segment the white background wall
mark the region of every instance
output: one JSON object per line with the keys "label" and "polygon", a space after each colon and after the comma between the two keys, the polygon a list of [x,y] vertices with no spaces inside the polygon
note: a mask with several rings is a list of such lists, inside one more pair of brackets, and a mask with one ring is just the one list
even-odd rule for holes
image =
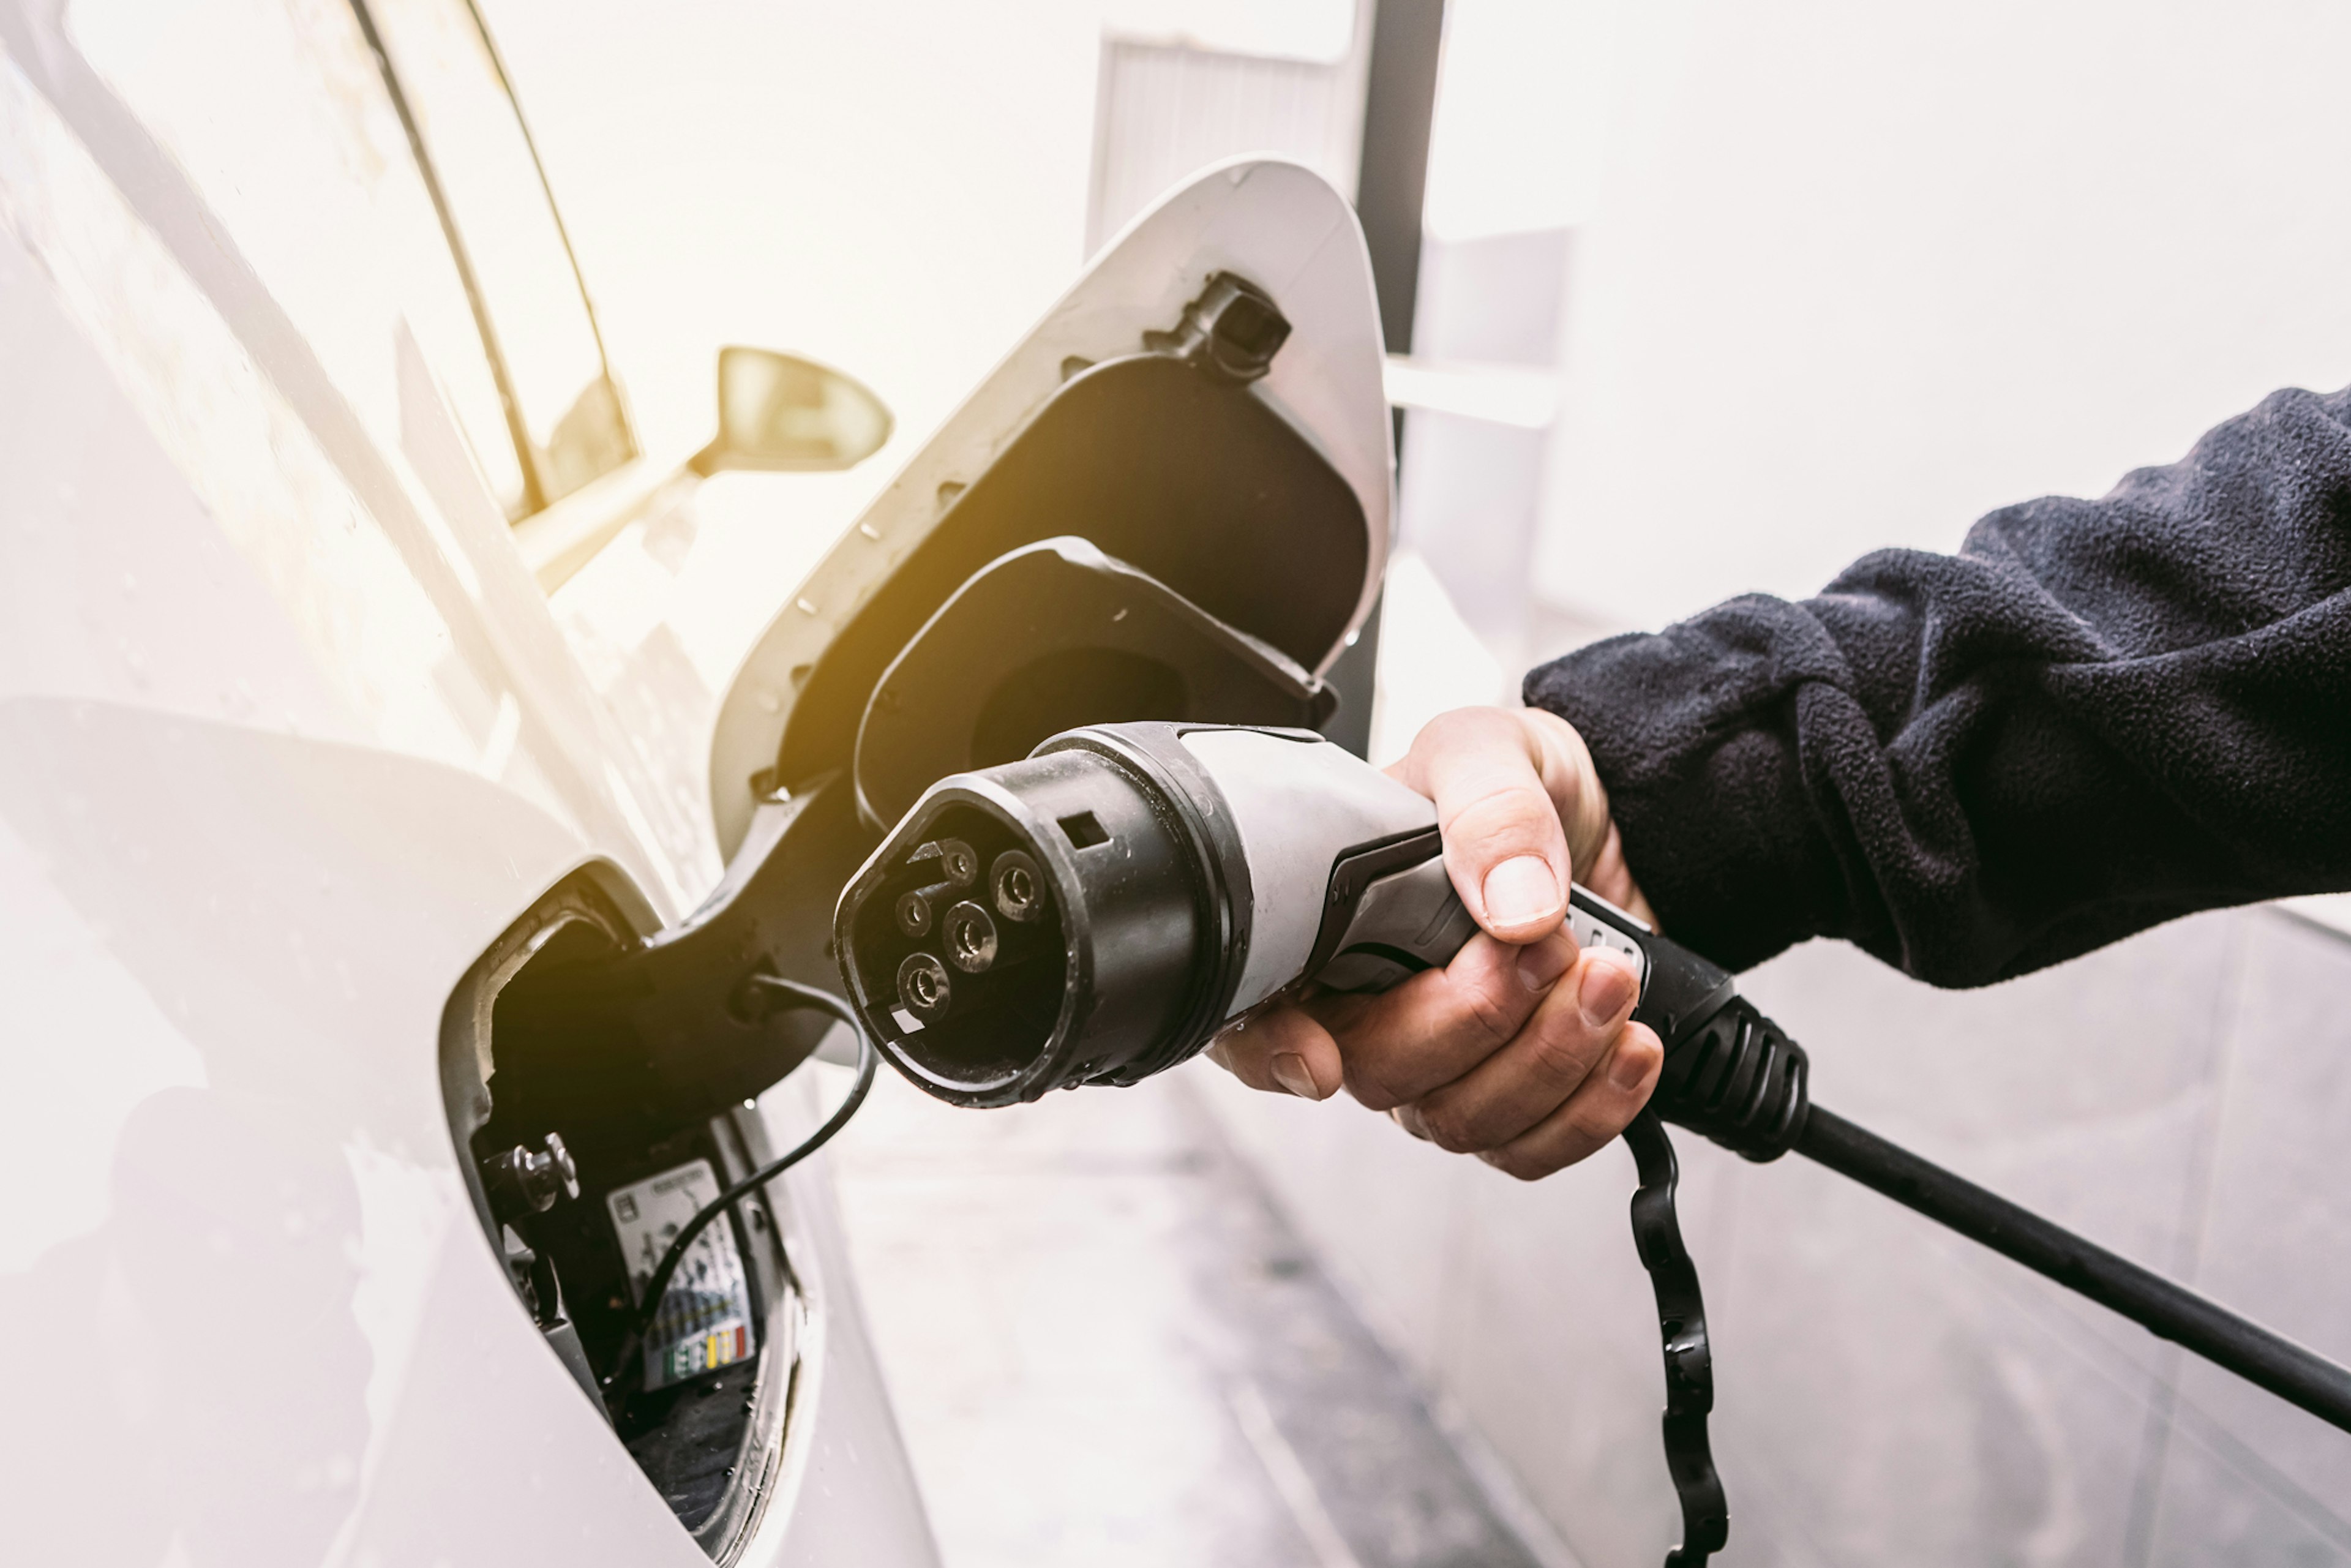
{"label": "white background wall", "polygon": [[2351,381],[2351,199],[2341,148],[2351,8],[2317,0],[2106,0],[1893,7],[1859,1],[1583,0],[1584,30],[1564,44],[1604,65],[1614,99],[1599,120],[1565,332],[1568,410],[1556,433],[1539,549],[1541,593],[1608,623],[1652,625],[1747,589],[1802,595],[1864,550],[1892,542],[1949,549],[1980,512],[2041,493],[2101,494],[2131,467],[2175,460],[2200,431],[2284,384],[2332,389]]}

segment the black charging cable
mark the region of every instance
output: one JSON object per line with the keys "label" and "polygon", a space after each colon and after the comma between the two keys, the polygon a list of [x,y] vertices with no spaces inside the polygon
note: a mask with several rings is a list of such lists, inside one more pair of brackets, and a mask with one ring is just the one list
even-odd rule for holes
{"label": "black charging cable", "polygon": [[2027,1267],[2346,1431],[2351,1431],[2351,1371],[2260,1324],[1961,1178],[1813,1104],[1792,1149]]}
{"label": "black charging cable", "polygon": [[1677,1166],[1662,1122],[1677,1123],[1758,1162],[1799,1153],[2042,1274],[2346,1431],[2351,1431],[2351,1370],[1858,1127],[1812,1102],[1806,1054],[1711,967],[1661,937],[1648,936],[1654,986],[1634,1015],[1669,1040],[1665,1064],[1651,1103],[1625,1132],[1640,1170],[1632,1214],[1636,1243],[1653,1279],[1664,1345],[1667,1402],[1663,1430],[1669,1472],[1685,1515],[1685,1542],[1667,1558],[1667,1568],[1696,1568],[1728,1540],[1728,1509],[1708,1444],[1705,1420],[1712,1404],[1711,1353],[1694,1268],[1681,1242],[1674,1206]]}
{"label": "black charging cable", "polygon": [[787,1008],[804,1008],[829,1013],[850,1030],[858,1042],[857,1076],[852,1089],[828,1120],[794,1148],[728,1186],[699,1209],[680,1230],[659,1260],[631,1318],[629,1327],[601,1382],[608,1390],[641,1348],[670,1284],[688,1249],[707,1227],[739,1201],[819,1150],[847,1124],[867,1096],[874,1079],[879,1059],[870,1036],[848,1005],[828,991],[774,976],[762,974],[750,977],[752,983],[789,998]]}

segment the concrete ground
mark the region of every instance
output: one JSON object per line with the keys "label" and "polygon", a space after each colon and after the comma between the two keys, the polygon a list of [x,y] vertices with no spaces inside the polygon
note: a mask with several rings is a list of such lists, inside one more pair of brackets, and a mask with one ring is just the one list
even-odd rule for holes
{"label": "concrete ground", "polygon": [[1184,1075],[1194,1067],[1132,1089],[1056,1094],[1038,1105],[981,1113],[939,1105],[888,1073],[836,1148],[835,1166],[868,1314],[948,1568],[1558,1568],[1567,1560],[1513,1500],[1504,1483],[1483,1487],[1402,1372],[1359,1321],[1229,1148]]}

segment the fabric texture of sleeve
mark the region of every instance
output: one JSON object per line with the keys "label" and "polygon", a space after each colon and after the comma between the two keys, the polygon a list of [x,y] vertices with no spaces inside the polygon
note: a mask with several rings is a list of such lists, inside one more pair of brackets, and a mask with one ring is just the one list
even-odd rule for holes
{"label": "fabric texture of sleeve", "polygon": [[1815,935],[1844,938],[1938,986],[1974,986],[2023,974],[2189,912],[2282,895],[2351,888],[2351,395],[2283,392],[2208,434],[2179,464],[2134,472],[2103,499],[2040,498],[1984,517],[1955,556],[1893,549],[1864,557],[1811,601],[1743,596],[1666,630],[1603,641],[1529,674],[1525,699],[1573,723],[1592,747],[1635,875],[1669,933],[1730,967],[1744,967]]}

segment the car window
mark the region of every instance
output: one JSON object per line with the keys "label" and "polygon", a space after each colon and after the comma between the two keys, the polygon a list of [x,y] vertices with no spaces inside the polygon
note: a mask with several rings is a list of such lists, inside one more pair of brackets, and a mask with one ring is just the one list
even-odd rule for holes
{"label": "car window", "polygon": [[505,368],[511,403],[508,416],[524,448],[529,486],[538,505],[559,498],[636,455],[634,444],[564,232],[494,47],[469,0],[353,0],[364,23],[371,20],[388,54],[449,216],[461,267],[468,267],[480,299],[493,358]]}
{"label": "car window", "polygon": [[460,277],[375,57],[345,0],[218,0],[204,6],[156,6],[141,0],[73,0],[67,25],[82,53],[181,169],[384,450],[402,449],[401,336],[411,338],[468,441],[482,480],[511,517],[526,493],[521,469]]}

